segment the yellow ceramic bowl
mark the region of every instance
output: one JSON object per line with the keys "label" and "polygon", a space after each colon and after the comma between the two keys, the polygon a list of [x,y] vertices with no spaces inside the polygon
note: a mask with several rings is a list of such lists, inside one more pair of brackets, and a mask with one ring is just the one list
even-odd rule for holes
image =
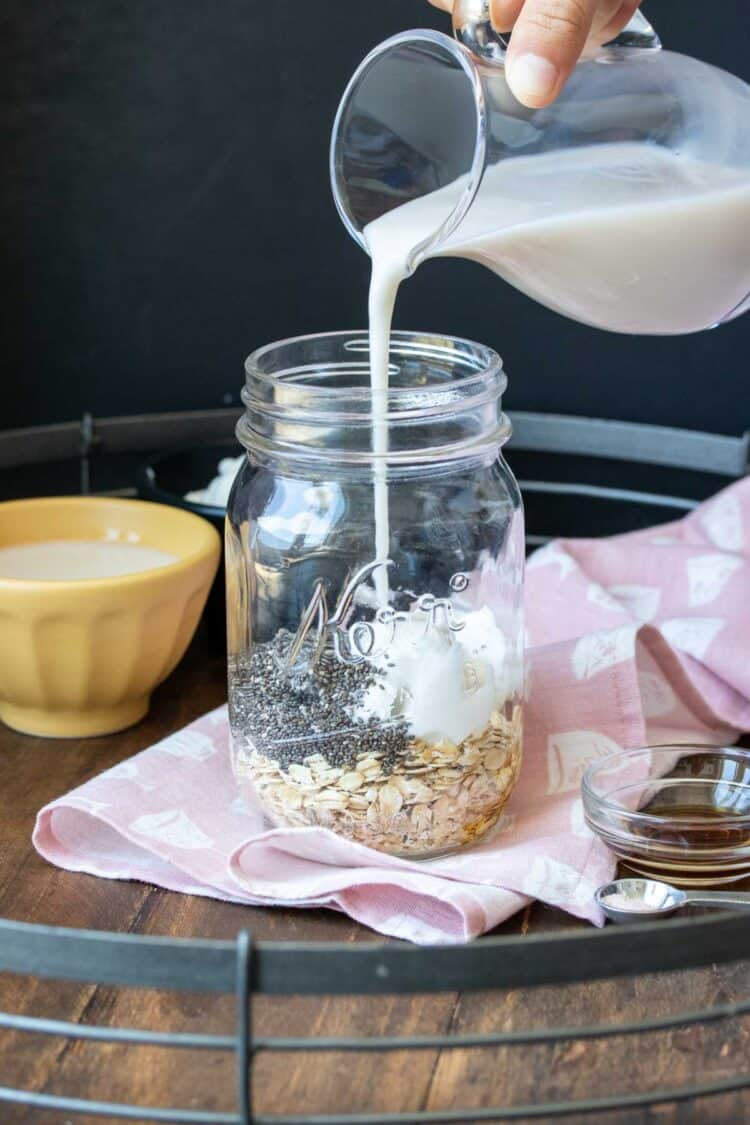
{"label": "yellow ceramic bowl", "polygon": [[151,691],[176,667],[194,634],[219,563],[221,539],[208,521],[175,508],[154,503],[99,497],[62,497],[0,502],[0,547],[56,540],[88,540],[137,543],[172,554],[177,560],[161,567],[116,577],[57,581],[0,578],[0,719],[17,730],[48,737],[84,737],[111,733],[138,722],[148,710]]}

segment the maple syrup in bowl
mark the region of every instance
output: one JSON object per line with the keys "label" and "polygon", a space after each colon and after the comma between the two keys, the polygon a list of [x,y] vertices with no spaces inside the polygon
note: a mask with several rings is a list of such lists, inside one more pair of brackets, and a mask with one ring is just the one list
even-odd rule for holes
{"label": "maple syrup in bowl", "polygon": [[586,823],[628,868],[642,875],[685,886],[708,886],[737,881],[750,876],[750,751],[739,748],[712,748],[684,745],[675,745],[620,751],[588,766],[581,786]]}

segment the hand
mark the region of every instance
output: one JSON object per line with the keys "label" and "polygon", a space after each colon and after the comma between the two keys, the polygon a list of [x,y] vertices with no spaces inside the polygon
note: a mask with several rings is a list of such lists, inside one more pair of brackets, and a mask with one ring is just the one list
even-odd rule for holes
{"label": "hand", "polygon": [[[628,23],[640,5],[640,0],[492,0],[492,23],[499,33],[513,32],[506,60],[506,72],[509,86],[518,100],[528,107],[537,108],[550,104],[559,93],[585,48],[591,45],[600,45],[615,37]],[[429,0],[437,7],[450,11],[454,0]]]}

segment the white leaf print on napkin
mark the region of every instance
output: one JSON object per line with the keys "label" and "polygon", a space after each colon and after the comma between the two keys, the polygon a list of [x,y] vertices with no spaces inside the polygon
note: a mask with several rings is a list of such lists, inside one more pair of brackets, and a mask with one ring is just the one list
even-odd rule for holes
{"label": "white leaf print on napkin", "polygon": [[209,737],[199,732],[187,729],[178,732],[157,746],[158,751],[171,755],[176,758],[188,758],[200,762],[204,761],[212,756],[217,752],[217,748]]}
{"label": "white leaf print on napkin", "polygon": [[693,657],[698,660],[702,660],[707,650],[720,630],[727,624],[723,619],[713,618],[676,618],[661,623],[660,628],[662,633],[670,644],[675,648]]}
{"label": "white leaf print on napkin", "polygon": [[526,570],[532,570],[547,566],[558,565],[560,573],[559,575],[562,580],[575,570],[577,565],[574,559],[557,544],[553,543],[537,550],[531,555],[526,564]]}
{"label": "white leaf print on napkin", "polygon": [[678,700],[672,688],[663,676],[655,672],[638,670],[638,680],[644,716],[648,718],[656,718],[667,714],[677,706]]}
{"label": "white leaf print on napkin", "polygon": [[609,594],[602,586],[597,583],[593,583],[588,587],[587,594],[587,600],[591,603],[610,612],[617,612],[622,613],[623,608],[618,601]]}
{"label": "white leaf print on napkin", "polygon": [[596,632],[582,636],[575,646],[572,656],[573,673],[577,681],[587,680],[610,666],[620,663],[633,656],[636,629],[632,626]]}
{"label": "white leaf print on napkin", "polygon": [[742,559],[728,554],[710,554],[690,558],[687,563],[687,570],[689,586],[689,606],[693,607],[709,604],[719,596],[735,572],[745,566]]}
{"label": "white leaf print on napkin", "polygon": [[137,833],[181,849],[194,850],[213,847],[213,842],[182,810],[172,809],[142,816],[129,825],[130,829]]}
{"label": "white leaf print on napkin", "polygon": [[576,869],[564,863],[545,856],[536,856],[524,880],[522,888],[523,893],[555,905],[565,904],[568,910],[572,906],[586,906],[590,904],[596,889],[590,881],[582,877]]}
{"label": "white leaf print on napkin", "polygon": [[730,492],[725,492],[709,503],[701,514],[700,523],[709,540],[716,546],[728,551],[741,551],[743,547],[743,527],[742,512],[738,496]]}
{"label": "white leaf print on napkin", "polygon": [[110,807],[110,804],[76,794],[72,794],[70,800],[81,806],[84,810],[97,816],[102,810]]}
{"label": "white leaf print on napkin", "polygon": [[618,743],[601,732],[589,730],[577,730],[549,735],[547,742],[548,795],[578,790],[585,768],[591,761],[605,757],[622,749]]}
{"label": "white leaf print on napkin", "polygon": [[629,613],[638,620],[644,622],[650,622],[655,616],[658,610],[661,596],[661,592],[658,588],[639,585],[616,585],[608,587],[608,591],[623,607]]}

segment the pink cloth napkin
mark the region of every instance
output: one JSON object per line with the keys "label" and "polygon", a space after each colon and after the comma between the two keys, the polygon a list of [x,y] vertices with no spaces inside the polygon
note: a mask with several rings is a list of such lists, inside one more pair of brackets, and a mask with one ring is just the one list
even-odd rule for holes
{"label": "pink cloth napkin", "polygon": [[46,806],[38,815],[33,841],[40,854],[59,866],[109,878],[140,879],[179,891],[253,904],[335,908],[380,932],[423,944],[463,942],[485,932],[535,898],[599,924],[602,920],[591,898],[597,886],[612,877],[615,860],[584,824],[579,787],[585,764],[622,747],[690,740],[707,744],[733,741],[750,723],[750,479],[731,486],[679,523],[608,539],[557,541],[529,559],[526,592],[530,684],[521,780],[496,831],[483,844],[463,853],[423,863],[397,859],[345,841],[320,828],[266,830],[259,809],[247,806],[237,795],[230,768],[226,708],[219,709]]}

